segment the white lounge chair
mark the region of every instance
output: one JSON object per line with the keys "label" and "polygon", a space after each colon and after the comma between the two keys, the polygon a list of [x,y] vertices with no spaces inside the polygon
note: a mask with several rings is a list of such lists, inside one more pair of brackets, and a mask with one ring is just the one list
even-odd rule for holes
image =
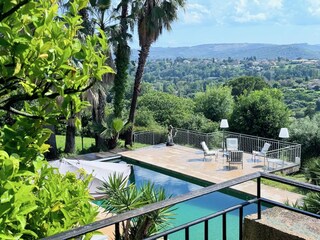
{"label": "white lounge chair", "polygon": [[205,142],[203,141],[200,143],[204,153],[204,157],[203,160],[204,162],[207,156],[213,157],[211,156],[216,156],[217,159],[217,152],[213,150],[209,150]]}
{"label": "white lounge chair", "polygon": [[265,161],[267,152],[269,149],[271,145],[271,144],[266,142],[260,151],[254,151],[252,152],[253,158],[254,163],[256,160],[257,155],[259,157],[264,157],[264,164],[265,166]]}

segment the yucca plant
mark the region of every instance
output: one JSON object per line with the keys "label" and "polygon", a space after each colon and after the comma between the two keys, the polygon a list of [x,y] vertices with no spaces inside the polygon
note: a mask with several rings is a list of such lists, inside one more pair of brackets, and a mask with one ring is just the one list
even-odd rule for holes
{"label": "yucca plant", "polygon": [[304,202],[302,207],[301,207],[303,210],[317,214],[320,214],[320,193],[309,193],[305,196],[303,200]]}
{"label": "yucca plant", "polygon": [[[102,207],[104,207],[108,213],[119,214],[131,210],[139,208],[146,205],[164,200],[172,196],[167,196],[164,189],[155,187],[152,183],[148,182],[139,189],[134,183],[128,183],[128,179],[124,178],[123,175],[114,174],[108,177],[108,181],[104,182],[100,190],[106,197],[103,201]],[[135,218],[126,220],[121,223],[123,229],[121,239],[127,240],[142,239],[160,231],[162,229],[168,226],[168,220],[172,218],[174,209],[167,207]]]}
{"label": "yucca plant", "polygon": [[320,158],[317,158],[309,160],[304,169],[305,177],[307,181],[311,183],[316,185],[320,185]]}

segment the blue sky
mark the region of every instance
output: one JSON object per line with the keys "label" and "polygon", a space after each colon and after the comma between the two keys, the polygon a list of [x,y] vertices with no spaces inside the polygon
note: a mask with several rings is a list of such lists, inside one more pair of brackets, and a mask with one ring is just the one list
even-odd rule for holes
{"label": "blue sky", "polygon": [[[320,0],[186,0],[187,3],[184,11],[179,11],[179,19],[172,26],[171,32],[164,32],[153,46],[164,47],[191,46],[210,43],[267,43],[282,44],[299,43],[320,44]],[[136,48],[138,45],[137,36],[131,44]]]}

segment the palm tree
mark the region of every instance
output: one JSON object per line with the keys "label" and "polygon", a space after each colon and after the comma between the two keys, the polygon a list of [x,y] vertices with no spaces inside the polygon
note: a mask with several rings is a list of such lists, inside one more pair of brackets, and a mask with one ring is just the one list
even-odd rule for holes
{"label": "palm tree", "polygon": [[132,135],[136,109],[137,105],[137,99],[141,89],[141,82],[144,69],[151,45],[155,42],[162,33],[163,29],[171,30],[171,23],[177,19],[177,14],[179,7],[183,7],[185,3],[185,0],[174,0],[170,1],[162,0],[145,0],[143,4],[137,13],[139,41],[140,49],[139,53],[138,66],[136,71],[134,84],[133,93],[128,121],[129,126],[125,138],[125,145],[128,146],[128,145],[132,146]]}
{"label": "palm tree", "polygon": [[128,33],[128,27],[130,19],[128,17],[128,5],[130,0],[122,0],[117,7],[115,12],[121,11],[120,18],[120,23],[112,29],[113,36],[111,40],[115,46],[115,63],[117,72],[115,76],[113,91],[114,91],[114,115],[117,119],[122,117],[122,113],[124,106],[124,100],[125,90],[127,79],[128,73],[127,73],[130,57],[130,48],[128,45],[128,39],[132,37]]}
{"label": "palm tree", "polygon": [[[82,95],[83,99],[89,101],[92,107],[92,119],[97,129],[102,129],[102,123],[105,117],[106,95],[109,90],[108,88],[111,84],[114,79],[114,74],[107,74],[103,76],[102,81],[96,82],[93,87],[89,89]],[[110,7],[110,0],[102,0],[96,1],[92,0],[87,8],[83,8],[79,13],[82,17],[82,24],[83,28],[79,32],[79,37],[80,39],[87,35],[91,35],[96,34],[94,30],[96,24],[100,27],[102,31],[107,32],[107,26],[105,22],[105,15],[107,11]],[[65,152],[67,153],[74,152],[75,148],[75,136],[76,130],[74,118],[69,118],[66,131],[66,139]],[[97,149],[103,148],[105,142],[103,138],[101,137],[100,132],[95,132],[95,144]],[[106,64],[114,68],[113,60],[110,51],[107,53],[109,57]],[[91,15],[95,16],[92,19]]]}

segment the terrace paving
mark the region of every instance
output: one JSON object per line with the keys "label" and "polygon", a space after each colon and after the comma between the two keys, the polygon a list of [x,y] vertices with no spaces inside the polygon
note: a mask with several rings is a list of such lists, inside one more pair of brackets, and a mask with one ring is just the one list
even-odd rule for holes
{"label": "terrace paving", "polygon": [[[137,150],[121,152],[122,156],[160,167],[214,183],[219,183],[248,174],[263,170],[264,165],[263,158],[258,162],[252,162],[252,154],[244,153],[244,165],[242,170],[241,165],[231,165],[230,171],[228,168],[228,164],[225,157],[223,155],[220,151],[217,158],[213,157],[214,158],[207,157],[207,161],[203,161],[203,150],[177,145],[168,147],[164,144],[160,144],[137,149]],[[261,190],[261,196],[282,203],[288,200],[291,202],[301,199],[303,196],[299,194],[287,191],[266,185],[262,185]],[[252,181],[250,181],[234,186],[233,188],[240,191],[255,195],[256,193],[256,183]]]}

